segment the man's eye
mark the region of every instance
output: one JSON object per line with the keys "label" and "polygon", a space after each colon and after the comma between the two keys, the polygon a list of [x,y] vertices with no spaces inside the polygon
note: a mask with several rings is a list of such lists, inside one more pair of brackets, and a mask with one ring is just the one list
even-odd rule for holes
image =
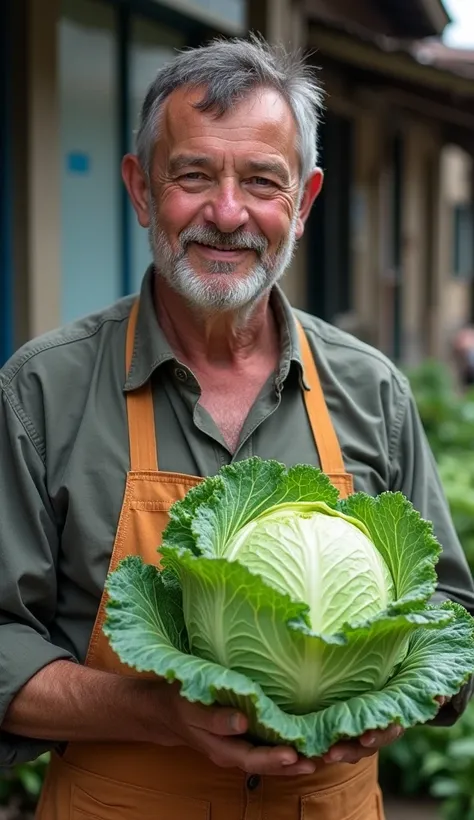
{"label": "man's eye", "polygon": [[258,186],[263,187],[275,187],[276,183],[270,179],[258,176],[250,178],[249,182]]}
{"label": "man's eye", "polygon": [[205,178],[205,175],[201,172],[189,172],[181,176],[181,179],[193,181],[196,180],[201,180]]}

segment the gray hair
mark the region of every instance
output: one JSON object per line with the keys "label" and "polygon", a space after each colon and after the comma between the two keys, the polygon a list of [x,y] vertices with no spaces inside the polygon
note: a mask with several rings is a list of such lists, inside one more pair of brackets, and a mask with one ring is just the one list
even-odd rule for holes
{"label": "gray hair", "polygon": [[204,87],[204,96],[194,107],[201,111],[211,111],[218,117],[223,115],[250,92],[258,88],[270,88],[275,90],[285,99],[292,111],[297,125],[301,180],[303,185],[317,164],[317,144],[319,120],[322,107],[323,94],[310,66],[305,63],[300,52],[287,52],[282,45],[273,46],[253,34],[249,40],[235,38],[230,40],[216,39],[208,45],[183,51],[171,62],[160,69],[148,90],[143,104],[136,141],[137,156],[143,169],[149,175],[162,106],[167,97],[178,88],[186,86],[191,88]]}

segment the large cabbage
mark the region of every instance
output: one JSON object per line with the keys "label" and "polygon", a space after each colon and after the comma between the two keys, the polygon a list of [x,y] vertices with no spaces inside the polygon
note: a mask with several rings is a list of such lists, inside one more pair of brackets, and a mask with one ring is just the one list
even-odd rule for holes
{"label": "large cabbage", "polygon": [[396,722],[405,727],[431,719],[437,712],[436,695],[453,696],[474,671],[474,620],[456,603],[428,604],[436,585],[435,567],[440,550],[429,523],[423,520],[401,493],[384,493],[376,499],[358,492],[342,502],[327,477],[315,468],[301,464],[287,471],[280,463],[253,458],[222,469],[217,476],[204,481],[173,506],[161,549],[162,569],[145,565],[136,557],[127,558],[109,578],[106,634],[121,660],[136,669],[181,682],[181,694],[192,702],[233,704],[248,714],[251,735],[267,742],[286,742],[308,757],[322,754],[341,737],[351,737]]}

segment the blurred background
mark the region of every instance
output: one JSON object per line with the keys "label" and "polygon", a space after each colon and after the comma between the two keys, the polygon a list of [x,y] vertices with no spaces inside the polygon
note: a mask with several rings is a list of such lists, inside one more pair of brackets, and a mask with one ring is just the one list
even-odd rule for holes
{"label": "blurred background", "polygon": [[[318,67],[327,96],[319,149],[327,178],[284,286],[292,303],[342,327],[382,350],[409,374],[462,542],[474,572],[474,237],[474,0],[175,0],[2,0],[0,7],[0,366],[25,340],[102,307],[137,288],[149,260],[147,233],[137,226],[120,180],[120,156],[132,148],[140,104],[157,68],[174,58],[177,49],[202,43],[217,35],[243,35],[254,29],[275,42],[305,49]],[[388,820],[436,820],[474,820],[474,705],[454,729],[416,728],[384,755],[380,774],[389,801]],[[0,775],[0,819],[26,818],[40,788],[45,759]]]}

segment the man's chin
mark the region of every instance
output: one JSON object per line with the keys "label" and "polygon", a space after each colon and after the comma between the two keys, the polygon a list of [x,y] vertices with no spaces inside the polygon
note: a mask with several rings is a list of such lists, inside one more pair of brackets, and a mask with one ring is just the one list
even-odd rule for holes
{"label": "man's chin", "polygon": [[249,268],[243,271],[238,266],[236,270],[226,270],[226,272],[215,272],[186,265],[178,264],[172,271],[169,266],[156,266],[170,287],[191,305],[206,310],[241,310],[256,300],[273,285],[273,279],[261,268]]}

